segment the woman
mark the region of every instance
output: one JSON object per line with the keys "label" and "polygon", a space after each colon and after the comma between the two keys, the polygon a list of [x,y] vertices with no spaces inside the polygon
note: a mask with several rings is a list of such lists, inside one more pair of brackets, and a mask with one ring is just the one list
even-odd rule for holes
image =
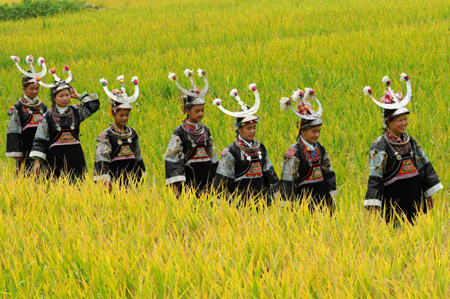
{"label": "woman", "polygon": [[[318,141],[320,136],[321,128],[323,122],[321,118],[323,109],[321,103],[315,96],[314,90],[306,88],[304,93],[300,90],[295,91],[292,98],[282,98],[280,101],[281,108],[284,112],[290,107],[293,112],[301,118],[297,139],[297,142],[290,147],[284,155],[284,160],[282,163],[281,187],[282,193],[282,197],[290,203],[300,200],[300,203],[309,198],[307,202],[310,212],[314,211],[318,207],[327,207],[331,213],[335,208],[335,203],[334,198],[337,192],[336,187],[336,177],[326,150]],[[309,100],[313,99],[317,101],[319,108],[317,112],[312,109]],[[296,110],[292,107],[292,102],[297,103]]]}
{"label": "woman", "polygon": [[187,114],[181,125],[175,128],[170,139],[164,158],[165,162],[166,180],[166,184],[170,185],[177,197],[179,197],[182,191],[182,185],[185,184],[189,188],[195,191],[197,195],[205,192],[209,193],[218,163],[218,159],[215,149],[210,130],[201,122],[204,116],[204,106],[206,102],[203,97],[208,93],[209,85],[206,76],[206,72],[200,69],[197,71],[199,76],[204,78],[205,86],[201,92],[197,88],[193,79],[193,71],[186,69],[184,73],[190,80],[192,84],[192,90],[185,90],[178,82],[177,77],[174,73],[169,73],[169,80],[173,80],[183,94],[183,112]]}
{"label": "woman", "polygon": [[[68,83],[74,78],[66,65],[63,70],[69,73],[68,79],[62,81],[56,74],[56,69],[50,70],[55,79],[54,84],[45,84],[39,81],[39,84],[50,89],[52,102],[52,107],[44,116],[38,127],[30,156],[35,159],[34,171],[39,172],[42,164],[44,173],[49,177],[59,178],[62,175],[68,175],[70,179],[82,179],[86,168],[86,164],[79,136],[80,124],[98,110],[100,103],[96,94],[89,95],[85,92],[81,95]],[[69,106],[71,98],[80,100],[81,104]]]}
{"label": "woman", "polygon": [[384,133],[374,141],[370,149],[369,158],[369,164],[370,170],[367,191],[364,202],[364,206],[369,209],[382,210],[387,222],[403,218],[412,223],[416,216],[420,213],[426,213],[433,205],[432,195],[443,188],[437,175],[425,153],[416,141],[406,133],[408,122],[407,116],[411,112],[405,107],[412,98],[411,84],[407,75],[403,73],[400,80],[406,81],[407,93],[405,97],[398,93],[394,93],[390,86],[392,81],[386,76],[381,81],[388,86],[381,103],[372,97],[372,91],[370,87],[364,87],[364,95],[369,95],[376,104],[384,109],[383,115],[384,119]]}
{"label": "woman", "polygon": [[255,93],[255,104],[252,108],[248,108],[239,98],[237,90],[233,89],[230,95],[236,99],[241,106],[241,112],[231,112],[225,109],[221,105],[221,100],[217,99],[213,102],[226,114],[236,117],[235,128],[236,126],[236,140],[221,152],[222,157],[219,164],[214,181],[214,188],[217,193],[221,193],[233,197],[240,198],[236,205],[240,206],[250,204],[254,201],[256,205],[261,198],[264,206],[269,206],[278,195],[279,191],[279,181],[264,145],[256,139],[256,130],[258,121],[258,117],[254,116],[258,109],[260,104],[259,94],[256,88],[256,84],[252,83],[248,88]]}
{"label": "woman", "polygon": [[47,109],[46,105],[40,101],[38,97],[40,84],[35,79],[45,77],[47,69],[43,57],[38,58],[38,66],[42,64],[42,68],[41,72],[37,73],[34,68],[33,63],[33,57],[29,54],[25,60],[30,66],[30,70],[26,73],[19,65],[20,59],[16,56],[11,56],[17,67],[23,75],[22,80],[23,93],[19,99],[8,112],[9,118],[7,133],[6,156],[16,160],[17,173],[22,169],[27,175],[31,171],[34,159],[29,156],[38,125]]}
{"label": "woman", "polygon": [[107,82],[104,78],[100,80],[105,92],[110,97],[110,114],[115,121],[108,128],[101,133],[97,139],[96,153],[94,167],[94,181],[102,180],[111,192],[113,183],[117,183],[124,186],[128,185],[130,179],[136,183],[140,182],[141,178],[145,172],[145,167],[141,152],[139,138],[135,130],[127,125],[132,108],[131,103],[137,100],[139,92],[137,77],[133,77],[132,81],[135,85],[135,91],[133,95],[128,97],[123,86],[124,82],[123,76],[119,76],[118,79],[122,87],[120,90],[114,90],[110,93],[107,87]]}

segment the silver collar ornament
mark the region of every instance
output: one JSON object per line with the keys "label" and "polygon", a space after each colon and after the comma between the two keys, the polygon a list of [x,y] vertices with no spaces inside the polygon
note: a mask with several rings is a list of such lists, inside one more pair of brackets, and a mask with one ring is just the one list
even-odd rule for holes
{"label": "silver collar ornament", "polygon": [[[131,103],[135,102],[139,95],[138,77],[134,76],[131,81],[135,86],[134,94],[132,96],[128,96],[125,91],[124,84],[124,76],[122,75],[116,78],[121,85],[121,89],[119,91],[114,93],[109,91],[107,85],[108,83],[106,79],[102,78],[100,81],[106,94],[111,100],[111,105],[115,102],[122,103],[114,108],[116,109],[121,109],[128,110],[132,109]],[[139,112],[139,107],[136,102],[136,108]]]}
{"label": "silver collar ornament", "polygon": [[10,56],[13,61],[14,61],[16,66],[21,73],[25,76],[31,78],[27,83],[37,83],[40,79],[46,75],[47,69],[44,58],[40,57],[38,58],[37,62],[38,66],[42,66],[42,70],[39,72],[36,71],[33,65],[34,60],[33,56],[29,55],[27,56],[26,57],[26,63],[29,64],[31,73],[25,71],[19,66],[20,58],[17,56]]}
{"label": "silver collar ornament", "polygon": [[56,75],[56,70],[55,68],[49,69],[49,73],[53,75],[55,82],[51,84],[46,84],[42,82],[40,77],[35,78],[36,81],[42,86],[46,88],[54,88],[53,93],[55,94],[61,90],[65,89],[69,89],[70,87],[69,83],[73,80],[73,76],[67,65],[63,67],[63,73],[68,73],[68,78],[64,80],[60,80],[62,79]]}
{"label": "silver collar ornament", "polygon": [[[323,108],[321,102],[317,98],[313,89],[309,88],[305,88],[305,92],[299,89],[293,91],[291,98],[283,97],[279,100],[281,110],[285,111],[289,108],[299,117],[306,120],[313,121],[309,123],[310,127],[323,124],[321,117],[323,113]],[[318,107],[317,112],[312,109],[311,101],[313,100],[317,101]],[[298,111],[293,107],[293,103],[302,105],[302,111]]]}
{"label": "silver collar ornament", "polygon": [[389,95],[392,100],[392,103],[388,103],[377,101],[372,95],[372,90],[370,86],[364,87],[364,94],[370,96],[374,103],[380,107],[384,109],[397,110],[391,115],[394,116],[410,112],[405,106],[409,103],[412,97],[412,90],[408,75],[401,73],[400,80],[406,82],[407,90],[406,96],[402,99],[399,94],[397,94],[392,90],[391,85],[391,81],[388,76],[383,76],[382,82],[387,85],[387,91]]}
{"label": "silver collar ornament", "polygon": [[232,97],[236,100],[241,107],[241,112],[232,112],[225,109],[222,105],[222,100],[218,99],[218,98],[213,101],[213,105],[215,105],[224,113],[231,116],[238,118],[244,118],[240,123],[245,123],[257,120],[259,118],[254,115],[258,110],[260,106],[260,96],[257,90],[256,83],[249,84],[249,90],[253,91],[255,96],[255,101],[254,105],[250,108],[245,104],[241,100],[236,89],[231,90],[230,95]]}
{"label": "silver collar ornament", "polygon": [[204,99],[209,89],[209,84],[206,75],[206,71],[199,69],[197,71],[198,76],[204,78],[205,85],[202,91],[199,90],[196,85],[193,78],[193,70],[185,69],[184,73],[190,80],[192,85],[192,89],[188,90],[182,87],[177,80],[178,78],[175,73],[169,73],[168,77],[170,81],[174,81],[176,85],[185,96],[190,96],[194,98],[194,100],[186,103],[186,105],[192,106],[197,105],[202,105],[206,103]]}

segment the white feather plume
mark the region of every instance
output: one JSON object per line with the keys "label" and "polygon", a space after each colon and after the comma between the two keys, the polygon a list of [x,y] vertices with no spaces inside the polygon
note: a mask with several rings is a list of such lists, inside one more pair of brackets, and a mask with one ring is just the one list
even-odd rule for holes
{"label": "white feather plume", "polygon": [[282,111],[286,111],[288,108],[291,102],[291,99],[286,97],[282,97],[279,102],[280,103],[280,107]]}
{"label": "white feather plume", "polygon": [[382,82],[383,84],[387,84],[390,80],[391,79],[387,76],[385,76],[382,78]]}
{"label": "white feather plume", "polygon": [[171,79],[171,81],[175,80],[176,76],[176,74],[174,73],[169,73],[168,77],[170,81]]}
{"label": "white feather plume", "polygon": [[409,79],[407,74],[403,73],[402,73],[400,77],[400,80],[405,81],[407,81],[407,77]]}
{"label": "white feather plume", "polygon": [[186,76],[187,77],[191,76],[193,72],[194,71],[187,69],[185,69],[184,73]]}
{"label": "white feather plume", "polygon": [[302,100],[302,95],[303,91],[299,89],[298,89],[294,91],[292,96],[292,100],[298,103],[300,103]]}
{"label": "white feather plume", "polygon": [[200,69],[198,69],[197,72],[199,77],[203,77],[204,76],[203,73],[204,71]]}

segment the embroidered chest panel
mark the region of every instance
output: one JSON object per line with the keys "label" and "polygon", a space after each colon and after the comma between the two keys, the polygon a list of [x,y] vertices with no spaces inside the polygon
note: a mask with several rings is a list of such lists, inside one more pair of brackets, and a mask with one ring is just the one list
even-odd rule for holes
{"label": "embroidered chest panel", "polygon": [[399,180],[411,178],[416,176],[420,174],[419,173],[415,165],[411,159],[412,158],[408,158],[403,160],[399,171],[395,177],[384,183],[385,186],[389,185]]}
{"label": "embroidered chest panel", "polygon": [[203,146],[198,146],[193,149],[194,152],[189,159],[186,164],[210,161],[210,157],[205,147]]}
{"label": "embroidered chest panel", "polygon": [[243,179],[252,179],[264,177],[263,176],[262,166],[260,161],[252,161],[249,170],[243,175],[235,179],[235,182],[239,181]]}
{"label": "embroidered chest panel", "polygon": [[23,127],[22,131],[24,131],[29,128],[34,128],[38,127],[38,126],[40,122],[43,118],[43,115],[39,113],[35,113],[37,114],[32,114],[31,117],[30,121]]}
{"label": "embroidered chest panel", "polygon": [[53,143],[50,147],[51,148],[54,146],[71,145],[80,144],[80,143],[73,135],[72,131],[67,131],[69,132],[63,132],[57,140],[57,141]]}
{"label": "embroidered chest panel", "polygon": [[131,148],[129,144],[123,144],[125,145],[120,145],[120,148],[117,155],[111,160],[112,162],[120,160],[135,159],[135,157],[134,153]]}
{"label": "embroidered chest panel", "polygon": [[309,175],[306,179],[299,184],[298,184],[299,186],[309,184],[316,183],[320,182],[324,180],[322,170],[320,165],[313,165]]}

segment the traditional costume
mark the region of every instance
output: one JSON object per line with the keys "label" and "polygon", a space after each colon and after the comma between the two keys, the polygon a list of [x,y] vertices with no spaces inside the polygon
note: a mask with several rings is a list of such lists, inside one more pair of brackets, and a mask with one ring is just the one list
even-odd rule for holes
{"label": "traditional costume", "polygon": [[[236,140],[221,152],[222,157],[219,164],[214,181],[214,189],[219,193],[225,192],[231,197],[240,197],[241,200],[236,205],[246,205],[252,200],[258,201],[259,198],[263,199],[264,205],[270,205],[274,198],[278,197],[279,187],[279,181],[264,145],[256,139],[250,142],[246,141],[237,133]],[[258,117],[253,115],[259,109],[260,103],[260,98],[255,83],[249,85],[250,90],[254,92],[255,98],[255,105],[251,108],[247,107],[241,100],[236,89],[231,90],[230,95],[236,99],[241,107],[241,112],[232,112],[225,109],[221,104],[221,99],[214,100],[214,105],[217,105],[221,111],[228,115],[236,117],[236,129],[245,125],[258,122]]]}
{"label": "traditional costume", "polygon": [[[49,176],[58,178],[64,173],[70,175],[70,178],[81,178],[86,168],[86,163],[79,136],[80,124],[98,110],[100,104],[97,94],[88,94],[85,92],[77,99],[82,103],[71,106],[58,107],[54,104],[49,111],[45,112],[43,120],[39,124],[30,156],[36,159],[45,160],[42,164],[41,171]],[[50,70],[56,81],[52,84],[46,84],[38,81],[41,86],[51,89],[52,98],[59,92],[65,89],[70,89],[69,83],[73,78],[70,68],[65,65],[64,72],[68,71],[68,78],[62,81],[56,74],[55,68]]]}
{"label": "traditional costume", "polygon": [[[289,107],[297,116],[301,118],[297,140],[295,144],[291,145],[284,155],[284,161],[282,162],[281,187],[282,198],[291,202],[299,200],[302,201],[309,199],[308,204],[310,211],[314,211],[317,206],[327,206],[332,212],[335,208],[334,198],[337,192],[336,187],[336,177],[326,150],[319,142],[311,144],[304,140],[301,136],[301,131],[324,124],[321,118],[323,111],[320,101],[316,98],[314,90],[306,88],[305,92],[298,90],[294,92],[292,98],[282,98],[280,101],[281,110],[286,111]],[[313,99],[317,101],[318,107],[318,112],[314,111],[310,102],[308,102]],[[293,107],[294,103],[296,108]]]}
{"label": "traditional costume", "polygon": [[[178,184],[184,181],[189,188],[197,191],[197,194],[204,192],[209,192],[216,170],[218,164],[218,160],[210,130],[200,122],[195,124],[185,119],[173,132],[164,156],[166,175],[166,185]],[[201,92],[194,83],[193,74],[192,70],[185,70],[185,75],[190,78],[192,85],[192,90],[187,90],[180,85],[177,80],[177,76],[173,73],[169,73],[169,79],[174,81],[183,94],[184,105],[183,108],[184,112],[188,109],[196,105],[204,105],[206,102],[203,97],[208,93],[209,86],[205,71],[198,69],[198,75],[204,78],[205,86]]]}
{"label": "traditional costume", "polygon": [[[129,179],[138,183],[145,172],[145,168],[138,136],[135,130],[127,125],[123,131],[117,128],[115,124],[111,124],[108,128],[101,133],[97,139],[96,153],[94,167],[94,181],[113,181],[118,182],[124,185],[129,185]],[[100,81],[106,94],[110,97],[111,110],[115,113],[120,110],[132,110],[131,103],[137,100],[139,94],[138,77],[133,77],[131,81],[135,84],[135,90],[133,95],[128,97],[123,86],[124,82],[123,76],[119,76],[117,79],[122,86],[120,90],[114,90],[110,92],[107,87],[107,82],[103,77]],[[136,107],[138,110],[138,103]]]}
{"label": "traditional costume", "polygon": [[[443,188],[439,179],[424,151],[414,139],[404,132],[401,136],[395,136],[386,128],[384,133],[374,141],[370,149],[369,158],[369,165],[370,169],[368,183],[368,187],[364,202],[364,207],[380,207],[385,213],[385,217],[388,222],[397,215],[404,217],[411,222],[418,213],[427,213],[426,199]],[[400,80],[406,81],[407,93],[405,97],[391,89],[391,81],[387,76],[381,81],[388,86],[381,103],[373,98],[371,88],[367,86],[364,90],[365,95],[369,95],[377,105],[384,109],[383,117],[385,125],[396,116],[410,113],[406,106],[412,98],[411,84],[407,75],[403,73]]]}
{"label": "traditional costume", "polygon": [[[25,165],[25,169],[27,173],[31,170],[34,159],[29,157],[36,132],[39,123],[42,119],[44,114],[47,110],[47,106],[43,103],[37,97],[33,99],[27,97],[24,92],[18,101],[8,110],[9,120],[7,131],[6,157],[13,158],[22,158],[22,161],[16,161],[17,170],[19,170],[21,165]],[[43,57],[38,58],[38,66],[42,65],[42,71],[36,72],[33,65],[34,59],[30,54],[26,58],[26,62],[30,67],[30,71],[26,72],[19,65],[20,59],[16,56],[11,56],[17,67],[23,75],[22,80],[22,85],[24,88],[30,84],[38,84],[36,78],[45,77],[47,69]]]}

